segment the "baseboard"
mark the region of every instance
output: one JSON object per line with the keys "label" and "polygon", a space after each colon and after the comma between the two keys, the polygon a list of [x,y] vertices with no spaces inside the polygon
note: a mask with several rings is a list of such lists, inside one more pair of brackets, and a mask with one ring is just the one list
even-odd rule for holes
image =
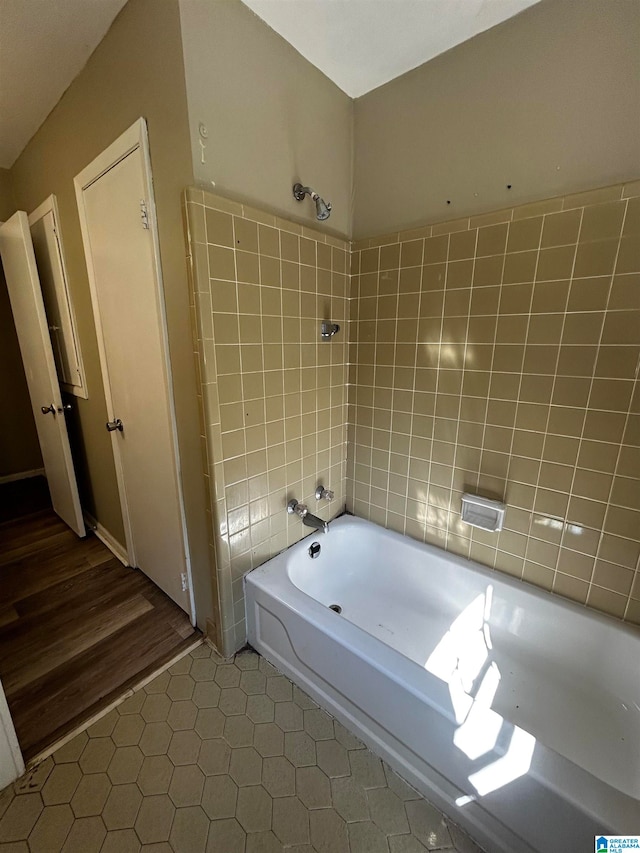
{"label": "baseboard", "polygon": [[86,525],[125,566],[129,566],[128,555],[125,548],[87,511],[83,509],[83,514]]}
{"label": "baseboard", "polygon": [[45,468],[39,468],[7,475],[0,476],[0,485],[7,483],[40,476],[45,476]]}

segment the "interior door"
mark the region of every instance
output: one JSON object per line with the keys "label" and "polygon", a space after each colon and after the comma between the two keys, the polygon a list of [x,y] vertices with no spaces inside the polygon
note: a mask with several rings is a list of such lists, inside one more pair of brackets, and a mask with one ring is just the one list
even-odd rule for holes
{"label": "interior door", "polygon": [[[26,213],[19,211],[0,227],[0,251],[33,411],[53,508],[66,524],[82,537],[86,534],[72,459],[62,400]],[[4,401],[4,405],[10,405],[12,401]]]}
{"label": "interior door", "polygon": [[108,409],[118,479],[130,561],[152,579],[172,599],[193,617],[185,543],[184,522],[178,473],[161,283],[155,255],[153,208],[144,152],[140,144],[124,156],[118,158],[105,169],[103,161],[92,164],[75,179]]}

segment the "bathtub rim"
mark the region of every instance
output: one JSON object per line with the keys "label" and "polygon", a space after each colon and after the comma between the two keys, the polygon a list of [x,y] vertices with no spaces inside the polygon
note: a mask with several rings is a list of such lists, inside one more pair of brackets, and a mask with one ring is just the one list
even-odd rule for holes
{"label": "bathtub rim", "polygon": [[[464,557],[432,543],[422,541],[382,526],[373,521],[359,517],[345,510],[330,521],[328,534],[312,530],[302,539],[294,543],[244,575],[244,582],[250,576],[281,559],[286,560],[294,550],[303,550],[310,537],[317,538],[330,535],[332,526],[342,527],[350,523],[366,527],[370,525],[392,538],[415,547],[421,548],[464,569],[471,569],[487,579],[502,583],[518,592],[525,592],[532,595],[538,600],[548,602],[550,598],[557,605],[590,620],[594,620],[603,626],[620,630],[640,642],[640,626],[582,604],[524,579],[520,579],[498,569],[486,566],[470,558]],[[323,610],[327,609],[289,578],[294,587]]]}

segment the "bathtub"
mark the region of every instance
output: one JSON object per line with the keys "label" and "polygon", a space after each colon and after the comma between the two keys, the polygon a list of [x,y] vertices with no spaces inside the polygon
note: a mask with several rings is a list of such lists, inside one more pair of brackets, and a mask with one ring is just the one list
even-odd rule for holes
{"label": "bathtub", "polygon": [[595,834],[640,834],[640,632],[476,564],[350,516],[332,521],[328,534],[314,533],[245,577],[249,643],[355,733],[426,797],[491,853],[555,853],[593,850]]}

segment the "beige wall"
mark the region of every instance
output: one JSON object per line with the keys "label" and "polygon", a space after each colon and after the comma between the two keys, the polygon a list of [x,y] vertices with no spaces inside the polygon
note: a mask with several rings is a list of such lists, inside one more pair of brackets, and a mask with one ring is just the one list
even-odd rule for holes
{"label": "beige wall", "polygon": [[[360,515],[615,616],[640,624],[640,391],[637,369],[640,358],[640,183],[631,183],[356,243],[353,255],[349,414],[348,508]],[[496,535],[469,527],[460,520],[460,496],[465,490],[504,500],[508,506],[504,531]]]}
{"label": "beige wall", "polygon": [[544,0],[518,16],[458,46],[413,71],[355,101],[355,192],[354,235],[357,239],[400,229],[605,185],[637,177],[640,164],[640,4],[631,0]]}
{"label": "beige wall", "polygon": [[81,432],[82,453],[91,494],[84,497],[95,517],[121,542],[124,537],[110,440],[104,426],[107,417],[73,182],[73,177],[139,117],[147,118],[156,199],[169,338],[189,536],[194,567],[199,621],[211,613],[204,494],[201,470],[195,375],[189,317],[189,304],[180,193],[192,178],[178,0],[130,0],[90,59],[10,171],[16,203],[29,212],[51,193],[57,194],[72,298],[75,307],[86,370],[89,400],[76,400]]}
{"label": "beige wall", "polygon": [[[40,468],[42,461],[21,357],[3,271],[0,263],[0,397],[5,403],[0,409],[0,477],[16,474]],[[0,221],[6,221],[15,211],[8,170],[0,169]]]}
{"label": "beige wall", "polygon": [[[243,575],[311,532],[297,516],[287,516],[286,503],[294,497],[326,520],[342,512],[345,502],[346,452],[346,401],[347,243],[261,211],[194,189],[187,192],[187,207],[190,252],[193,265],[193,299],[197,349],[202,377],[202,424],[212,541],[216,552],[219,617],[216,621],[215,642],[228,655],[242,646],[246,638]],[[320,340],[320,319],[338,322],[343,329],[329,342]],[[332,502],[317,504],[314,493],[319,482],[336,493]]]}
{"label": "beige wall", "polygon": [[11,188],[9,170],[0,167],[0,221],[6,221],[12,214],[15,210]]}
{"label": "beige wall", "polygon": [[[352,165],[352,100],[238,0],[180,0],[190,127],[195,179],[203,188],[217,192],[256,205],[329,233],[349,236],[351,224]],[[297,180],[313,187],[334,206],[330,220],[320,225],[315,218],[315,207],[309,199],[300,204],[293,199],[291,188]],[[202,164],[197,125],[203,121],[209,132],[205,151],[206,163]]]}

